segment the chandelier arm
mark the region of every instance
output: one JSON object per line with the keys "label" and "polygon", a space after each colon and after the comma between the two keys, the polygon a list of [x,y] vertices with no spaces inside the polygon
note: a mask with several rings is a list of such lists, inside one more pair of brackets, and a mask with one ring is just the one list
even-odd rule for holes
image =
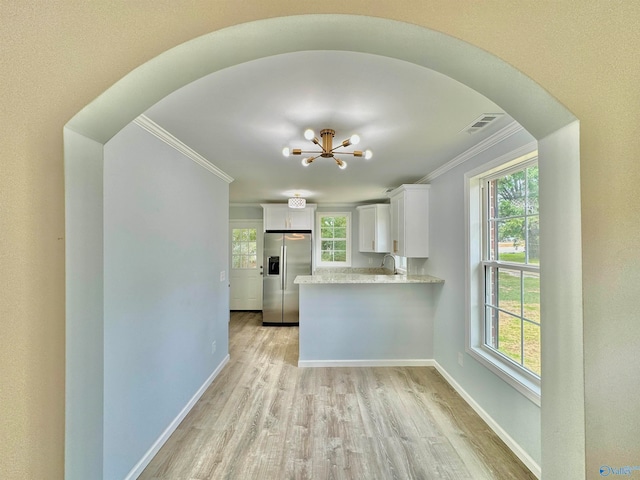
{"label": "chandelier arm", "polygon": [[[332,153],[336,151],[339,147],[340,148],[344,147],[344,145],[340,144],[338,145],[330,150],[331,151],[327,153]],[[349,153],[347,152],[335,152],[338,153]]]}
{"label": "chandelier arm", "polygon": [[344,169],[347,167],[347,163],[346,161],[334,156],[331,158],[333,158],[337,165],[340,169]]}
{"label": "chandelier arm", "polygon": [[307,160],[307,161],[309,164],[313,162],[316,159],[321,157],[321,155],[317,155],[313,157],[309,157]]}
{"label": "chandelier arm", "polygon": [[330,153],[334,154],[333,155],[337,154],[338,155],[350,155],[355,156],[355,152],[336,152],[332,150]]}
{"label": "chandelier arm", "polygon": [[350,138],[346,139],[340,143],[336,146],[331,149],[331,152],[335,151],[336,149],[344,147],[345,148],[351,146],[352,144],[350,140]]}
{"label": "chandelier arm", "polygon": [[298,154],[298,152],[294,153],[293,154],[297,155],[305,153],[318,154],[318,156],[323,153],[326,153],[324,152],[312,151],[300,150]]}
{"label": "chandelier arm", "polygon": [[350,146],[352,144],[347,145],[339,144],[339,145],[331,149],[330,152],[326,152],[329,153],[347,154],[349,155],[362,156],[360,155],[356,155],[356,152],[360,152],[357,150],[353,152],[337,152],[336,150],[339,148]]}

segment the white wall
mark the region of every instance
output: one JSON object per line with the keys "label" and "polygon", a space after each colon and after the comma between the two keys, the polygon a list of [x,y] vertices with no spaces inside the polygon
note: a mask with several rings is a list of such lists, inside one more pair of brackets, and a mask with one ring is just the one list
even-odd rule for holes
{"label": "white wall", "polygon": [[65,409],[65,474],[67,479],[77,479],[100,478],[102,474],[103,434],[103,310],[103,145],[66,128],[64,132],[65,152],[69,159],[65,162],[66,244],[66,322]]}
{"label": "white wall", "polygon": [[[545,472],[550,470],[547,465],[554,465],[553,474],[559,478],[581,478],[582,472],[576,469],[573,459],[583,460],[583,449],[587,439],[585,435],[586,413],[584,376],[576,374],[576,366],[582,366],[585,362],[583,336],[582,216],[581,207],[579,122],[576,121],[539,141],[540,199],[540,235],[542,271],[541,294],[541,317],[547,326],[542,328],[542,388],[543,392],[542,413],[542,454]],[[594,468],[589,470],[587,476],[591,478],[600,474],[600,463]],[[624,402],[616,411],[620,412],[623,407],[637,413],[635,406]],[[556,445],[560,440],[566,445],[563,452]],[[626,444],[631,459],[634,444]]]}
{"label": "white wall", "polygon": [[457,360],[458,352],[465,352],[465,249],[465,216],[464,173],[534,140],[527,132],[521,131],[495,146],[432,180],[430,199],[430,258],[423,264],[427,273],[444,279],[445,283],[439,293],[434,320],[434,347],[435,359],[456,381],[522,448],[539,466],[541,461],[541,421],[540,408],[468,355],[464,353],[464,367],[459,366]]}
{"label": "white wall", "polygon": [[229,218],[235,220],[252,220],[263,219],[263,208],[259,205],[252,206],[250,205],[230,205],[229,210]]}
{"label": "white wall", "polygon": [[299,336],[300,348],[299,365],[304,366],[340,365],[350,361],[364,362],[364,365],[423,365],[433,359],[433,324],[434,296],[442,284],[300,284],[300,329]]}
{"label": "white wall", "polygon": [[[105,145],[104,164],[104,479],[120,479],[127,475],[227,356],[229,307],[227,281],[220,282],[220,272],[228,269],[228,184],[136,125],[131,123]],[[212,355],[213,340],[217,343],[217,351]]]}

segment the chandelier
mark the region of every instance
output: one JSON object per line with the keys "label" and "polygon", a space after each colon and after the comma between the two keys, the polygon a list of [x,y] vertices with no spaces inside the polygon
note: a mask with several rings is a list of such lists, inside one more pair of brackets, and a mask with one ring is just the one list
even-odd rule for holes
{"label": "chandelier", "polygon": [[299,193],[297,193],[293,195],[295,196],[288,199],[288,204],[289,208],[300,209],[301,209],[305,208],[306,204],[306,199],[301,197]]}
{"label": "chandelier", "polygon": [[344,170],[348,163],[335,155],[351,155],[355,157],[363,157],[368,160],[373,155],[371,150],[359,151],[361,150],[355,150],[351,152],[345,151],[336,151],[339,149],[358,144],[360,140],[359,135],[352,135],[350,138],[343,141],[335,147],[333,147],[333,139],[335,135],[335,130],[331,129],[324,129],[320,131],[321,141],[317,138],[313,130],[307,129],[304,133],[304,137],[321,148],[321,151],[315,150],[291,149],[286,146],[283,150],[283,154],[286,158],[292,155],[311,154],[311,156],[303,158],[302,165],[306,167],[318,158],[333,158],[339,168]]}

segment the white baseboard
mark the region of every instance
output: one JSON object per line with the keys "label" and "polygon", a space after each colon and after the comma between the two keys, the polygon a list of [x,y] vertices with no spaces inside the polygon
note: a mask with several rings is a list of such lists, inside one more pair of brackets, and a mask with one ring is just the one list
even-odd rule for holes
{"label": "white baseboard", "polygon": [[368,360],[298,360],[298,367],[382,367],[405,366],[435,366],[435,361],[432,359],[372,359]]}
{"label": "white baseboard", "polygon": [[433,365],[442,376],[488,425],[508,447],[531,471],[539,480],[541,477],[541,468],[533,458],[498,424],[452,377],[437,361],[433,361]]}
{"label": "white baseboard", "polygon": [[169,425],[139,461],[127,475],[124,480],[135,480],[142,472],[175,430],[218,375],[222,369],[228,362],[230,358],[228,354],[210,376],[192,397],[189,401],[176,417]]}

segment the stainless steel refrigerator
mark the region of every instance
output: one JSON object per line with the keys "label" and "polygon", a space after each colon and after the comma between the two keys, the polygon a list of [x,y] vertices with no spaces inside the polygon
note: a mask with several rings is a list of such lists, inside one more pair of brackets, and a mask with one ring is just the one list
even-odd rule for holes
{"label": "stainless steel refrigerator", "polygon": [[264,238],[263,289],[263,325],[297,325],[299,321],[299,286],[293,283],[297,275],[311,275],[312,265],[311,231],[267,231]]}

